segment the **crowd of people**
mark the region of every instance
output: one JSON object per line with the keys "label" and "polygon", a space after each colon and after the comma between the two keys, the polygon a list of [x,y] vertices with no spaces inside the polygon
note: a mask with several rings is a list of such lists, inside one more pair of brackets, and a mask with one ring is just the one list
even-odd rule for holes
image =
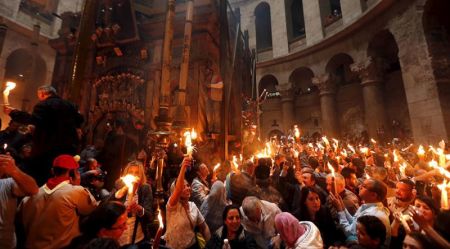
{"label": "crowd of people", "polygon": [[[433,148],[417,155],[418,146],[368,141],[364,144],[353,144],[349,141],[329,140],[325,137],[310,138],[291,135],[272,139],[267,144],[230,155],[232,159],[215,166],[200,161],[196,155],[185,155],[183,146],[172,146],[164,162],[177,167],[165,167],[163,177],[165,196],[163,203],[153,196],[156,188],[155,160],[149,160],[138,151],[126,162],[114,169],[114,174],[108,174],[112,166],[106,164],[112,160],[102,160],[100,149],[89,145],[77,156],[80,149],[82,116],[76,111],[76,106],[57,96],[51,85],[38,89],[40,100],[31,115],[8,107],[4,109],[12,118],[7,128],[0,132],[0,144],[5,144],[0,160],[0,248],[35,248],[39,249],[68,248],[209,248],[363,248],[367,249],[386,248],[450,248],[450,213],[448,203],[446,180],[450,175],[447,170],[445,143],[440,143],[440,153]],[[155,210],[163,213],[164,230],[156,220]],[[135,178],[134,184],[130,185],[121,179],[129,175]],[[429,164],[434,158],[439,162],[439,166]]]}

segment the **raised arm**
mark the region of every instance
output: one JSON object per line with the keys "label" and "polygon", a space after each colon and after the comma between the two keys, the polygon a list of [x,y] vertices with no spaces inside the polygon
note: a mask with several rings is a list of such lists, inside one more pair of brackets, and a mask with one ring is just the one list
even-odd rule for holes
{"label": "raised arm", "polygon": [[182,162],[180,171],[177,179],[176,182],[175,188],[169,199],[168,204],[168,206],[172,207],[176,205],[178,203],[181,193],[182,192],[184,188],[184,184],[186,168],[191,164],[191,159],[190,159],[187,157],[185,157]]}
{"label": "raised arm", "polygon": [[14,160],[11,156],[7,155],[0,155],[0,163],[1,171],[10,176],[14,179],[15,183],[13,190],[13,194],[18,197],[29,195],[34,195],[39,191],[39,187],[37,185],[35,180],[30,176],[21,171],[15,164]]}

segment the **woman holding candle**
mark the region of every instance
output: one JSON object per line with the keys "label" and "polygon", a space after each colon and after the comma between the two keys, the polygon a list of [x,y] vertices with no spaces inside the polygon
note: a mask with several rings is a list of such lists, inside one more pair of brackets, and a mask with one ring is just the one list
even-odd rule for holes
{"label": "woman holding candle", "polygon": [[202,215],[197,207],[194,203],[189,201],[191,194],[191,189],[189,184],[185,179],[186,168],[189,167],[192,161],[189,157],[185,157],[181,165],[181,168],[177,180],[170,186],[171,195],[167,204],[166,209],[167,230],[166,231],[165,238],[167,246],[174,249],[197,248],[199,246],[196,234],[196,230],[197,228],[205,240],[208,241],[210,237],[209,229]]}
{"label": "woman holding candle", "polygon": [[136,178],[132,188],[126,186],[122,180],[118,180],[116,183],[117,191],[112,195],[115,199],[120,200],[127,208],[128,213],[127,228],[122,235],[119,240],[120,245],[122,246],[134,244],[142,245],[147,243],[148,239],[148,233],[147,229],[149,222],[151,222],[153,196],[151,188],[147,183],[144,168],[141,162],[134,161],[127,164],[122,173],[123,178],[127,177]]}

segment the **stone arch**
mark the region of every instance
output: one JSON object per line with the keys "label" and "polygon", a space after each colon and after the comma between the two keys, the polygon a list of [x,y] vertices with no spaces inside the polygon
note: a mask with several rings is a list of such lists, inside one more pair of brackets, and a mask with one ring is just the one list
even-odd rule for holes
{"label": "stone arch", "polygon": [[302,0],[286,0],[285,2],[286,14],[286,21],[288,33],[288,38],[289,42],[305,35],[305,25],[303,5]]}
{"label": "stone arch", "polygon": [[411,123],[406,96],[401,68],[398,55],[399,49],[394,36],[389,30],[381,30],[373,36],[368,45],[367,51],[367,55],[377,62],[380,68],[380,72],[382,76],[382,89],[384,100],[384,107],[386,111],[386,118],[388,127],[385,127],[386,136],[390,136],[403,138],[411,134]]}
{"label": "stone arch", "polygon": [[[330,75],[330,79],[334,85],[336,83],[336,108],[339,125],[341,129],[341,135],[346,136],[355,137],[360,135],[359,131],[348,128],[351,127],[359,127],[364,126],[364,105],[361,86],[358,79],[357,74],[351,71],[350,66],[354,63],[354,59],[349,55],[345,53],[338,53],[329,60],[326,66],[326,72]],[[351,119],[347,118],[346,117],[348,113],[352,113]]]}
{"label": "stone arch", "polygon": [[26,111],[31,111],[32,106],[37,100],[35,92],[38,87],[46,83],[46,79],[47,65],[44,59],[37,53],[28,49],[23,48],[19,48],[10,53],[6,60],[4,79],[16,82],[17,86],[11,94],[11,104]]}
{"label": "stone arch", "polygon": [[320,105],[319,92],[317,86],[313,85],[312,78],[315,76],[313,71],[307,67],[299,67],[292,72],[289,78],[289,82],[291,82],[293,86],[294,93],[294,116],[295,118],[294,123],[300,124],[303,132],[308,135],[320,130],[319,119],[320,121]]}
{"label": "stone arch", "polygon": [[450,133],[450,72],[450,17],[447,12],[450,8],[450,1],[428,0],[425,5],[422,20],[428,51],[430,55],[433,73],[436,79],[439,95],[440,103],[444,116],[444,120],[446,124],[447,135]]}
{"label": "stone arch", "polygon": [[279,140],[283,135],[284,137],[284,133],[281,130],[277,129],[273,129],[271,130],[267,133],[267,134],[266,138],[270,139],[275,136],[277,136]]}
{"label": "stone arch", "polygon": [[333,56],[328,62],[325,69],[327,73],[329,73],[331,78],[338,86],[342,85],[346,85],[354,83],[358,80],[356,76],[350,69],[350,65],[354,63],[353,58],[349,55],[345,53],[340,53]]}
{"label": "stone arch", "polygon": [[263,76],[259,82],[258,86],[259,94],[261,94],[264,90],[265,89],[268,93],[273,94],[277,92],[276,86],[279,84],[278,81],[276,77],[270,74]]}
{"label": "stone arch", "polygon": [[270,6],[267,2],[262,2],[256,6],[254,13],[255,17],[256,37],[256,46],[258,51],[264,50],[272,48],[272,40],[271,17]]}

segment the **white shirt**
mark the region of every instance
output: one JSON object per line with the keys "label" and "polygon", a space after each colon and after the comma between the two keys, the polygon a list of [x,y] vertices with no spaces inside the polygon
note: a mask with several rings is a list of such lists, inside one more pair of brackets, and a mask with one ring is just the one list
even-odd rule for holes
{"label": "white shirt", "polygon": [[376,203],[362,204],[356,212],[354,216],[351,216],[347,210],[342,211],[338,212],[339,222],[344,232],[347,237],[347,240],[353,241],[357,241],[357,233],[356,229],[357,219],[362,216],[368,216],[366,215],[374,216],[378,218],[382,221],[386,228],[386,235],[385,246],[389,247],[391,230],[389,219],[389,209],[385,207],[380,201]]}
{"label": "white shirt", "polygon": [[[166,234],[164,236],[168,247],[175,249],[181,249],[188,248],[193,245],[196,241],[195,233],[192,227],[198,226],[204,222],[204,218],[197,207],[193,202],[188,202],[189,206],[189,210],[187,213],[182,205],[179,201],[175,206],[169,206],[168,202],[166,212],[167,226]],[[189,213],[190,219],[192,223],[192,226],[186,214]]]}
{"label": "white shirt", "polygon": [[309,221],[301,221],[300,224],[304,226],[306,230],[305,231],[303,235],[298,238],[295,244],[295,249],[302,249],[306,248],[311,249],[322,249],[323,247],[323,241],[319,230],[315,225],[315,224]]}

